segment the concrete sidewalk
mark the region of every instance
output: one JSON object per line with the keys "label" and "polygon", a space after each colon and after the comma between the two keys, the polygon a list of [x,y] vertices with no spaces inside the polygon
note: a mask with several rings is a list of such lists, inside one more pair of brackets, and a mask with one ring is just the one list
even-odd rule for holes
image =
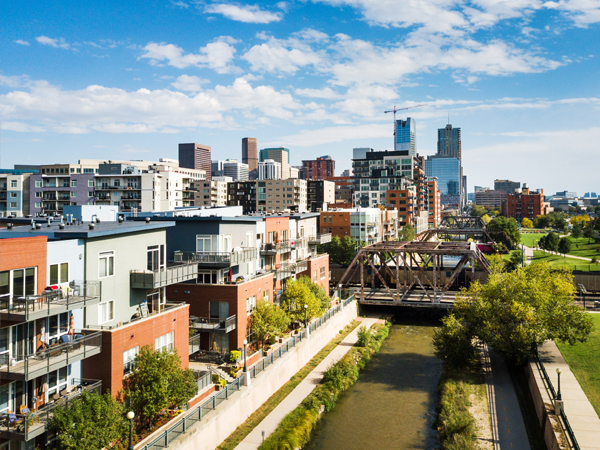
{"label": "concrete sidewalk", "polygon": [[[547,341],[538,350],[539,356],[544,365],[553,385],[556,391],[558,388],[558,376],[556,372],[557,367],[561,369],[561,394],[564,405],[564,410],[575,435],[579,445],[582,450],[600,449],[600,420],[594,409],[556,345],[553,341]],[[551,400],[547,397],[546,401]]]}
{"label": "concrete sidewalk", "polygon": [[312,391],[321,380],[326,369],[334,362],[342,358],[352,347],[357,342],[358,336],[358,329],[362,326],[369,328],[379,320],[373,317],[363,319],[361,324],[346,337],[314,370],[260,423],[253,430],[236,448],[236,450],[256,450],[263,442],[262,432],[265,431],[265,438],[272,434],[277,428],[282,419],[289,413],[295,409]]}

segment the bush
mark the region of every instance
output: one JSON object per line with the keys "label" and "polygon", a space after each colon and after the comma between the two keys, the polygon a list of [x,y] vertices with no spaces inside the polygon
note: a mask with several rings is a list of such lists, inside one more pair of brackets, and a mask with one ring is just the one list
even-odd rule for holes
{"label": "bush", "polygon": [[370,341],[371,339],[371,333],[365,326],[361,326],[358,331],[358,338],[357,345],[361,347],[366,347]]}
{"label": "bush", "polygon": [[215,384],[219,384],[219,375],[217,374],[212,374],[212,383]]}
{"label": "bush", "polygon": [[230,358],[229,358],[231,363],[236,363],[239,359],[241,356],[241,352],[237,350],[234,350],[230,351]]}
{"label": "bush", "polygon": [[467,366],[477,358],[477,350],[473,344],[472,337],[465,325],[458,320],[453,314],[449,314],[442,319],[443,326],[435,330],[433,338],[433,343],[435,350],[435,355],[450,367],[456,367]]}

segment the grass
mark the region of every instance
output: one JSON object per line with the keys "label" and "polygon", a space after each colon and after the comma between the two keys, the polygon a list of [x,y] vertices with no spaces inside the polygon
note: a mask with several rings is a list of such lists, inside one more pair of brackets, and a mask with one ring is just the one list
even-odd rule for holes
{"label": "grass", "polygon": [[543,233],[537,234],[531,233],[533,234],[525,234],[521,233],[521,243],[528,247],[533,247],[533,241],[535,240],[536,243],[539,243],[539,241],[542,236],[545,236],[549,233]]}
{"label": "grass", "polygon": [[591,271],[600,271],[600,264],[592,264],[589,262],[582,260],[550,254],[543,251],[534,251],[533,263],[538,262],[548,262],[551,267],[557,267],[566,266],[572,270]]}
{"label": "grass", "polygon": [[361,323],[355,320],[349,324],[300,370],[262,405],[242,424],[224,441],[216,448],[220,450],[232,450],[268,415],[272,412],[274,408],[290,394],[323,359],[349,334]]}
{"label": "grass", "polygon": [[595,257],[600,260],[600,244],[596,243],[593,239],[591,244],[589,238],[581,237],[576,239],[571,236],[570,238],[572,245],[571,252],[567,254],[571,255],[589,258]]}
{"label": "grass", "polygon": [[557,345],[562,354],[598,415],[600,416],[600,354],[598,350],[600,349],[600,314],[590,314],[594,323],[594,330],[586,343],[578,343],[572,346],[562,343],[557,342]]}

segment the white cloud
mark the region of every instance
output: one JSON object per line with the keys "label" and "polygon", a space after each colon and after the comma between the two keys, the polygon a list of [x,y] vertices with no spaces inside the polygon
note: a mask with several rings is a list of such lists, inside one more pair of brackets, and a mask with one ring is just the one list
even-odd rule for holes
{"label": "white cloud", "polygon": [[198,92],[202,90],[202,84],[209,83],[209,80],[199,78],[196,76],[180,75],[174,82],[170,84],[177,89],[183,91]]}
{"label": "white cloud", "polygon": [[283,16],[278,12],[274,13],[262,10],[257,5],[237,5],[224,3],[208,4],[204,10],[206,13],[213,14],[220,14],[231,20],[247,23],[267,24],[273,22],[277,22],[281,20]]}
{"label": "white cloud", "polygon": [[300,68],[309,65],[316,65],[320,63],[321,59],[320,55],[309,48],[302,49],[298,48],[287,49],[284,42],[276,39],[271,39],[267,42],[253,47],[241,57],[251,64],[251,70],[258,71],[275,72],[293,74]]}
{"label": "white cloud", "polygon": [[157,43],[149,43],[144,47],[145,53],[140,56],[140,58],[150,59],[150,64],[156,65],[163,61],[167,61],[168,65],[182,69],[192,66],[201,67],[207,67],[221,74],[230,73],[237,70],[231,63],[234,57],[236,49],[222,38],[205,46],[200,48],[198,54],[191,53],[185,54],[183,49],[173,44]]}
{"label": "white cloud", "polygon": [[19,40],[15,40],[14,42],[21,45],[28,46],[31,44],[29,42],[24,40],[18,39]]}
{"label": "white cloud", "polygon": [[596,0],[561,0],[557,2],[551,1],[544,3],[544,6],[550,9],[555,9],[564,12],[569,18],[573,20],[576,26],[582,27],[586,27],[591,24],[600,22],[600,3]]}
{"label": "white cloud", "polygon": [[292,145],[295,147],[307,147],[345,141],[361,139],[373,139],[382,138],[390,136],[390,124],[367,124],[367,125],[328,127],[314,130],[310,129],[305,130],[301,130],[298,134],[285,136],[275,141],[264,144],[266,145]]}
{"label": "white cloud", "polygon": [[71,45],[66,42],[64,38],[52,38],[41,35],[43,36],[36,37],[36,41],[41,44],[50,46],[55,48],[70,49],[72,48]]}
{"label": "white cloud", "polygon": [[303,89],[295,89],[295,94],[305,97],[317,98],[328,99],[338,99],[342,96],[328,87],[327,87],[322,89],[313,89],[309,88]]}

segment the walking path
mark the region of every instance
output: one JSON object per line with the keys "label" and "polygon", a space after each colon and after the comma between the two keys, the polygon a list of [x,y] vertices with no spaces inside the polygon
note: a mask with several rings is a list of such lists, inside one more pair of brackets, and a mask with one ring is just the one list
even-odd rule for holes
{"label": "walking path", "polygon": [[[547,341],[538,350],[540,358],[543,363],[555,389],[558,389],[558,377],[556,369],[561,368],[560,385],[560,390],[566,415],[580,447],[583,450],[600,449],[600,420],[594,409],[556,345],[553,341]],[[549,401],[549,398],[544,400]]]}
{"label": "walking path", "polygon": [[[255,450],[262,444],[263,438],[262,433],[264,430],[264,439],[272,434],[277,428],[282,419],[289,413],[295,409],[312,391],[321,380],[325,371],[332,363],[342,358],[354,345],[358,339],[358,332],[359,326],[348,335],[309,375],[261,422],[246,437],[234,450]],[[362,320],[362,325],[369,328],[379,320],[372,316]]]}
{"label": "walking path", "polygon": [[492,424],[492,428],[495,450],[515,449],[520,450],[530,450],[527,434],[517,397],[511,378],[505,363],[493,350],[484,345],[482,349],[484,362],[484,369]]}

